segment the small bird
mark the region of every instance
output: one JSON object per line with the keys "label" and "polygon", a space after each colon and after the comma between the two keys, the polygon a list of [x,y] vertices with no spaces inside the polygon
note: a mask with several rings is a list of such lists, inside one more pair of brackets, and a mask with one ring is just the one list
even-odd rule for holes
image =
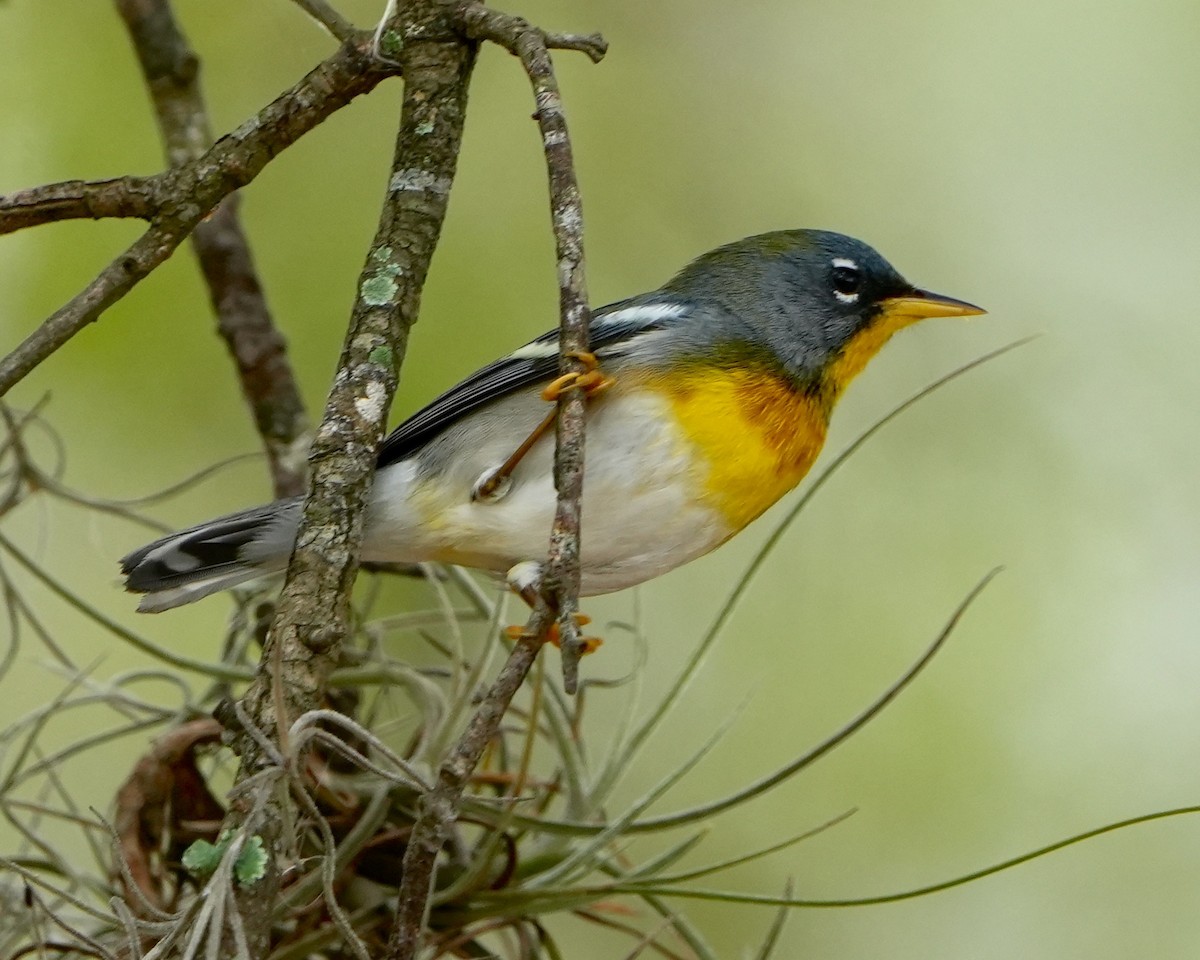
{"label": "small bird", "polygon": [[[587,373],[559,377],[558,331],[551,331],[474,373],[399,425],[381,444],[361,552],[365,562],[448,562],[502,574],[544,555],[554,512],[552,402],[563,389],[582,388],[588,395],[581,568],[583,595],[613,592],[654,578],[713,550],[740,531],[799,483],[821,451],[832,410],[847,385],[896,331],[923,318],[978,315],[985,311],[969,303],[913,287],[870,246],[839,233],[789,229],[742,239],[702,255],[659,289],[602,307],[593,314]],[[127,590],[145,594],[138,610],[160,612],[285,568],[298,531],[303,501],[298,496],[219,518],[156,540],[121,560]]]}

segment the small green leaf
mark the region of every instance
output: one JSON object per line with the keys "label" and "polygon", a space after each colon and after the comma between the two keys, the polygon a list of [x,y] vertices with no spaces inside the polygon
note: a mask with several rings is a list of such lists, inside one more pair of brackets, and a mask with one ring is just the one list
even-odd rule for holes
{"label": "small green leaf", "polygon": [[244,886],[251,886],[265,875],[267,862],[267,856],[262,838],[257,835],[250,837],[237,859],[234,866],[234,872],[238,882]]}
{"label": "small green leaf", "polygon": [[[203,879],[214,872],[232,843],[233,835],[232,831],[224,831],[215,844],[202,840],[197,840],[186,849],[181,858],[182,865],[193,876]],[[262,838],[255,835],[249,838],[234,864],[234,874],[239,883],[245,886],[251,886],[265,875],[267,856]]]}
{"label": "small green leaf", "polygon": [[209,875],[215,870],[228,843],[227,839],[215,845],[201,839],[194,842],[182,853],[181,862],[184,868],[193,876],[202,877]]}

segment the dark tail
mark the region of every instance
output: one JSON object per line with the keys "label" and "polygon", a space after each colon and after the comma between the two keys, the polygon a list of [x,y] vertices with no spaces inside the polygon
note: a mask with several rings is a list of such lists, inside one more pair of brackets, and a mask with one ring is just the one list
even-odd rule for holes
{"label": "dark tail", "polygon": [[158,612],[176,607],[255,578],[283,569],[292,550],[298,522],[300,503],[299,498],[278,502],[216,519],[164,537],[134,551],[121,560],[126,590],[146,594],[137,607],[141,612]]}

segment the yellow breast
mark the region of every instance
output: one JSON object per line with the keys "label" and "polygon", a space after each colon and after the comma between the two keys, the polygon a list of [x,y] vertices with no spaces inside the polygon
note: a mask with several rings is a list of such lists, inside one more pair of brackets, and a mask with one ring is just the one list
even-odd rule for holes
{"label": "yellow breast", "polygon": [[705,461],[701,466],[703,496],[723,514],[734,533],[752,521],[800,482],[818,455],[825,439],[828,415],[821,403],[768,369],[699,367],[667,376],[651,386],[667,396],[680,429]]}

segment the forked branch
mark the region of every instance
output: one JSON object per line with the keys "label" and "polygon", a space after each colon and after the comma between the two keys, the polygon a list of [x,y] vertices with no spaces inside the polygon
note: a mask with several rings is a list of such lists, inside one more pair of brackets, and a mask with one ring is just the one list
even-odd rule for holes
{"label": "forked branch", "polygon": [[53,184],[0,198],[0,233],[72,216],[83,217],[115,209],[119,215],[149,217],[152,224],[145,234],[104,269],[87,287],[40,325],[21,344],[0,361],[0,397],[134,287],[169,256],[224,198],[252,181],[275,156],[348,103],[400,69],[373,56],[371,35],[360,32],[300,81],[232,133],[221,138],[198,159],[153,177],[99,184]]}

